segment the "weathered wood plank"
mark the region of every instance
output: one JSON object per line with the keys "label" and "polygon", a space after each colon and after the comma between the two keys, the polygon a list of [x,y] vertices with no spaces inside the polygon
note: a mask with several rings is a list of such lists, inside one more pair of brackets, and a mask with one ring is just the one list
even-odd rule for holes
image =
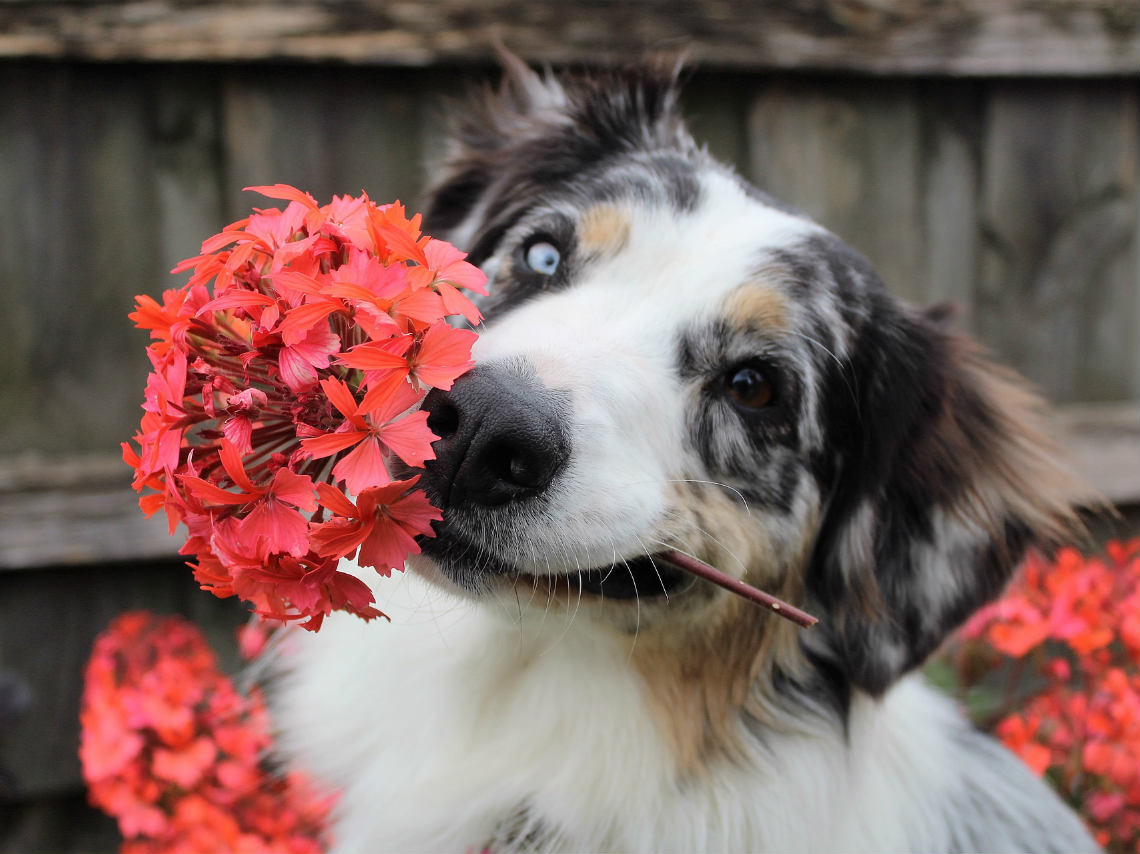
{"label": "weathered wood plank", "polygon": [[9,454],[31,449],[73,453],[110,448],[117,439],[126,437],[137,414],[146,362],[141,356],[142,333],[132,333],[126,317],[134,293],[152,291],[166,278],[159,235],[160,211],[153,178],[157,152],[149,124],[155,95],[140,76],[119,68],[95,66],[82,75],[65,66],[36,67],[4,65],[0,71],[0,192],[8,201],[0,218],[0,272],[5,308],[0,317],[0,440]]}
{"label": "weathered wood plank", "polygon": [[425,66],[432,63],[487,61],[497,39],[532,61],[559,63],[602,60],[635,55],[647,49],[687,50],[699,62],[721,68],[850,71],[879,74],[1029,75],[1089,75],[1136,74],[1140,69],[1140,9],[1134,0],[920,0],[905,2],[754,3],[749,0],[581,0],[570,4],[548,0],[424,0],[412,4],[366,0],[348,5],[328,0],[258,0],[237,4],[213,0],[127,0],[123,2],[44,2],[8,0],[0,5],[0,56],[70,58],[96,60],[233,61],[280,59]]}
{"label": "weathered wood plank", "polygon": [[425,127],[429,122],[429,109],[441,87],[440,77],[434,73],[362,70],[348,75],[343,69],[297,68],[251,69],[227,76],[222,92],[227,213],[234,218],[248,214],[250,206],[267,204],[264,198],[239,191],[244,186],[282,182],[301,187],[323,201],[335,194],[358,194],[365,189],[375,200],[384,202],[399,198],[412,206],[424,183]]}
{"label": "weathered wood plank", "polygon": [[924,81],[919,91],[923,161],[921,172],[920,201],[924,247],[920,282],[921,302],[927,304],[950,302],[956,306],[961,327],[972,332],[974,325],[978,242],[977,209],[981,115],[985,84],[974,81]]}
{"label": "weathered wood plank", "polygon": [[130,488],[130,468],[109,453],[49,461],[40,455],[29,454],[0,463],[0,570],[54,565],[111,563],[123,560],[165,559],[176,560],[181,541],[169,534],[167,522],[161,513],[147,520],[139,509],[136,493]]}
{"label": "weathered wood plank", "polygon": [[682,90],[682,107],[689,127],[695,139],[707,147],[711,154],[722,162],[735,166],[743,176],[752,179],[749,145],[748,119],[754,81],[751,76],[742,74],[703,74],[688,82]]}
{"label": "weathered wood plank", "polygon": [[144,79],[152,116],[149,130],[153,161],[153,181],[158,220],[156,224],[159,243],[160,277],[146,289],[153,294],[162,288],[182,284],[165,275],[177,262],[199,253],[201,241],[228,222],[222,198],[222,136],[219,105],[220,75],[213,69],[167,68],[157,75],[146,75]]}
{"label": "weathered wood plank", "polygon": [[201,240],[225,222],[219,200],[216,111],[210,95],[209,71],[192,74],[184,68],[143,75],[120,66],[10,65],[0,66],[0,193],[10,202],[0,214],[0,274],[6,310],[0,316],[0,438],[7,454],[29,450],[70,453],[109,449],[129,435],[138,418],[146,360],[142,352],[145,334],[133,330],[127,318],[135,293],[155,293],[174,283],[167,273],[175,261],[197,252]]}
{"label": "weathered wood plank", "polygon": [[1133,399],[1140,389],[1140,290],[1137,233],[1140,202],[1140,108],[1136,86],[1108,83],[1090,89],[1063,82],[1001,81],[992,84],[986,107],[979,201],[980,246],[975,329],[983,340],[1059,402]]}
{"label": "weathered wood plank", "polygon": [[1055,429],[1060,442],[1072,453],[1076,469],[1109,501],[1118,505],[1137,504],[1140,500],[1140,403],[1126,404],[1086,404],[1063,407],[1055,413]]}
{"label": "weathered wood plank", "polygon": [[868,256],[892,292],[910,300],[924,301],[923,266],[924,243],[921,197],[922,156],[917,84],[912,81],[885,81],[869,88],[849,81],[822,88],[809,80],[780,81],[760,87],[753,102],[749,123],[752,177],[760,188],[801,210]]}

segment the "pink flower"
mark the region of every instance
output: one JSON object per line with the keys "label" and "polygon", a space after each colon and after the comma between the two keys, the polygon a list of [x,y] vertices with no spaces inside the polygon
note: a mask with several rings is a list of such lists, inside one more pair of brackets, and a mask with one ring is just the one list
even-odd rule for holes
{"label": "pink flower", "polygon": [[442,520],[442,515],[430,504],[422,493],[409,491],[418,478],[402,481],[395,481],[383,487],[370,488],[363,491],[354,504],[338,491],[324,484],[318,485],[321,504],[337,514],[333,519],[315,527],[312,536],[320,553],[339,557],[352,556],[359,546],[359,564],[376,568],[382,575],[388,575],[392,569],[402,569],[406,555],[421,551],[414,536],[435,536],[430,522]]}
{"label": "pink flower", "polygon": [[[138,612],[120,616],[97,640],[87,668],[81,707],[81,763],[91,802],[116,818],[124,838],[122,852],[245,851],[318,852],[326,848],[328,815],[334,799],[319,793],[299,775],[277,776],[261,760],[271,743],[271,724],[259,693],[244,698],[218,669],[201,633],[186,621]],[[157,726],[175,706],[184,714],[186,737],[172,745]]]}
{"label": "pink flower", "polygon": [[[360,537],[350,548],[385,574],[418,549],[416,537],[431,535],[429,506],[424,498],[389,490],[392,460],[417,468],[433,457],[432,435],[418,406],[430,388],[450,388],[456,377],[470,369],[474,332],[452,328],[445,318],[455,314],[477,323],[480,313],[462,292],[485,293],[485,278],[457,249],[421,233],[419,215],[409,217],[401,204],[377,205],[364,195],[336,197],[325,206],[297,188],[276,184],[251,189],[287,203],[283,209],[259,209],[203,242],[201,254],[176,266],[175,272],[191,272],[187,285],[164,293],[161,302],[141,295],[131,319],[150,334],[150,366],[140,427],[122,455],[135,470],[134,486],[145,514],[164,509],[172,530],[184,523],[189,534],[181,553],[194,556],[194,578],[216,596],[240,595],[262,614],[315,629],[332,610],[345,610],[369,620],[378,615],[366,584],[336,569],[332,543]],[[321,484],[325,498],[317,511],[316,493]],[[342,504],[326,496],[341,490]]]}

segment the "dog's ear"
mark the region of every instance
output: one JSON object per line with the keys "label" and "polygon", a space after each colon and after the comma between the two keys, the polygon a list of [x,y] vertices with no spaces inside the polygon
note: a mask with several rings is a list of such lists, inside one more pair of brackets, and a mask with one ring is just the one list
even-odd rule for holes
{"label": "dog's ear", "polygon": [[505,153],[525,138],[549,132],[565,112],[566,92],[551,73],[541,76],[512,54],[500,50],[503,77],[496,90],[487,85],[470,95],[467,103],[449,103],[446,148],[440,163],[436,166],[424,209],[426,226],[434,235],[457,238],[453,232],[469,218],[506,161]]}
{"label": "dog's ear", "polygon": [[826,418],[835,449],[830,476],[832,487],[808,577],[809,589],[818,599],[828,622],[821,638],[853,684],[878,695],[904,672],[916,667],[976,608],[999,593],[1029,545],[1054,543],[1082,531],[1073,505],[1095,502],[1092,495],[1070,471],[1043,428],[1042,403],[1014,373],[990,363],[970,340],[952,331],[942,309],[923,314],[903,307],[884,294],[877,295],[853,346],[851,363],[827,393]]}
{"label": "dog's ear", "polygon": [[498,88],[486,87],[473,95],[466,106],[452,105],[446,151],[434,174],[424,206],[425,228],[471,252],[484,236],[563,183],[574,180],[609,156],[637,148],[696,148],[684,128],[677,105],[679,62],[659,59],[633,66],[555,75],[548,70],[540,75],[515,56],[501,50],[503,76]]}

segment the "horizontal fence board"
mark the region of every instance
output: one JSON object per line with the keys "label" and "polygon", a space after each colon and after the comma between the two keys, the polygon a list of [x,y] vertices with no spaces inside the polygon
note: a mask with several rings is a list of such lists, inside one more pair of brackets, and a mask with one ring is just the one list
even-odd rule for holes
{"label": "horizontal fence board", "polygon": [[[1076,470],[1110,502],[1120,505],[1137,505],[1140,501],[1140,402],[1124,405],[1086,404],[1062,407],[1055,414],[1054,427],[1059,440],[1072,454]],[[1134,530],[1128,533],[1134,537],[1140,531]]]}
{"label": "horizontal fence board", "polygon": [[[111,457],[91,456],[77,459],[34,464],[27,460],[0,462],[0,570],[69,564],[87,564],[129,559],[175,558],[186,531],[181,528],[171,537],[162,513],[149,520],[143,518],[124,463]],[[1096,404],[1060,408],[1056,414],[1056,432],[1073,458],[1081,475],[1103,495],[1116,504],[1140,504],[1140,403]]]}
{"label": "horizontal fence board", "polygon": [[750,0],[583,0],[571,3],[548,0],[418,0],[412,4],[364,0],[348,4],[327,0],[283,0],[239,3],[174,0],[127,0],[123,2],[45,2],[6,0],[0,4],[0,56],[128,60],[199,61],[304,60],[422,66],[444,62],[487,62],[493,45],[498,40],[528,60],[559,63],[615,59],[653,50],[684,50],[708,67],[769,70],[849,71],[878,74],[1015,75],[1113,75],[1140,73],[1140,6],[1133,0],[913,0],[909,2],[757,3]]}

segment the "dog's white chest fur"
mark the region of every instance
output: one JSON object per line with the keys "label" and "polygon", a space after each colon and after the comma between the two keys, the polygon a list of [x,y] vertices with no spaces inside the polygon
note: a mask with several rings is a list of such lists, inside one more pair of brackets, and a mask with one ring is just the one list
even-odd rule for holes
{"label": "dog's white chest fur", "polygon": [[[557,611],[521,625],[515,602],[502,602],[502,614],[453,599],[410,574],[379,584],[380,604],[393,617],[390,624],[333,619],[315,636],[295,634],[274,705],[283,750],[296,764],[342,790],[335,830],[338,851],[598,850],[641,851],[871,851],[946,850],[969,843],[954,826],[954,814],[973,800],[995,813],[984,823],[988,850],[1002,850],[1045,831],[1032,829],[1032,814],[1055,803],[1049,793],[1001,748],[968,731],[948,702],[913,678],[904,679],[879,702],[861,696],[853,705],[847,735],[822,723],[798,733],[754,732],[749,767],[713,762],[703,777],[678,778],[668,745],[656,727],[623,643]],[[1087,839],[1076,826],[1067,840],[1078,845]],[[1039,846],[1066,848],[1054,837]]]}

